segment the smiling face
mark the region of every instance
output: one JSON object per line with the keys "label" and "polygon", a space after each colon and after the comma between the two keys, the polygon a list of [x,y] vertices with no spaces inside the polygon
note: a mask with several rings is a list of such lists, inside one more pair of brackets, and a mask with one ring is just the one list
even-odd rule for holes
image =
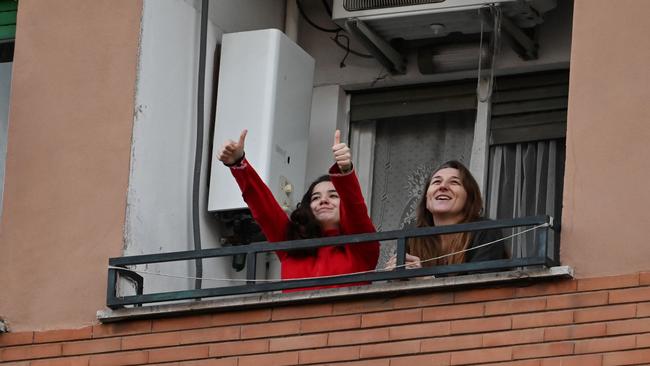
{"label": "smiling face", "polygon": [[463,184],[459,170],[454,168],[442,168],[434,173],[430,181],[426,194],[426,208],[433,216],[436,225],[443,225],[460,223],[463,219],[463,213],[467,200],[467,192]]}
{"label": "smiling face", "polygon": [[331,182],[325,181],[315,185],[312,191],[310,205],[312,211],[315,217],[320,224],[323,230],[334,229],[338,228],[340,220],[339,205],[340,201],[339,196]]}

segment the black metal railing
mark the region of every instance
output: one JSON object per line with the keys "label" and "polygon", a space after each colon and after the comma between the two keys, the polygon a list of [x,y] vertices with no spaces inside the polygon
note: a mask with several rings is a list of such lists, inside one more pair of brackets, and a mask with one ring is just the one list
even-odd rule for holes
{"label": "black metal railing", "polygon": [[[529,266],[541,266],[551,267],[559,264],[559,245],[548,246],[549,229],[558,230],[550,216],[535,216],[514,219],[487,221],[437,227],[417,228],[372,233],[270,243],[262,242],[239,246],[232,246],[220,248],[112,258],[109,259],[107,298],[107,306],[113,309],[129,305],[137,305],[158,302],[185,300],[293,289],[363,282],[382,281],[424,276],[437,276],[454,274],[505,270]],[[386,241],[397,240],[397,266],[395,270],[345,275],[330,277],[289,280],[260,283],[256,281],[256,258],[258,253],[303,248],[312,248],[331,245],[346,244],[353,245],[370,241]],[[404,269],[406,242],[409,238],[446,234],[521,227],[537,227],[534,231],[535,241],[539,248],[538,253],[544,253],[534,257],[516,258],[410,269]],[[183,261],[246,254],[247,266],[246,284],[240,285],[146,294],[143,293],[144,282],[141,276],[126,267],[130,266],[154,263]],[[137,295],[117,296],[116,289],[118,274],[132,279],[138,282]]]}

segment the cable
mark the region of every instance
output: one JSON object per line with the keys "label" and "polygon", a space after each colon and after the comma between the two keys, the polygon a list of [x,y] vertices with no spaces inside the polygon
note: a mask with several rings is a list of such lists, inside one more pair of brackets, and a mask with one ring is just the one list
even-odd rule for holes
{"label": "cable", "polygon": [[[485,247],[526,233],[540,228],[549,227],[550,223],[545,223],[536,226],[493,241],[481,244],[474,247],[447,254],[421,261],[420,263],[424,263],[436,260]],[[400,268],[407,268],[406,264],[389,269],[377,269],[343,274],[312,277],[285,279],[255,279],[254,282],[290,282],[302,280],[314,279],[335,278],[344,276],[391,271]],[[137,273],[147,274],[165,277],[213,281],[226,282],[249,282],[252,280],[242,279],[210,278],[208,277],[198,277],[175,275],[165,274],[142,270],[128,269],[130,271]],[[123,270],[126,268],[108,265],[108,269],[116,269]]]}
{"label": "cable", "polygon": [[482,70],[484,23],[484,19],[481,15],[480,32],[479,54],[477,87],[477,96],[480,102],[486,102],[491,98],[494,87],[494,73],[496,61],[496,58],[500,45],[501,26],[502,14],[501,8],[494,5],[489,5],[478,9],[480,15],[483,9],[489,9],[494,19],[494,26],[492,36],[492,53],[490,61],[490,74],[488,80],[487,92],[486,95],[482,95],[480,86],[482,77]]}
{"label": "cable", "polygon": [[[200,184],[202,157],[203,150],[204,104],[206,57],[207,29],[208,15],[208,0],[203,0],[201,11],[201,19],[198,80],[197,101],[197,125],[194,167],[193,178],[192,203],[192,216],[193,236],[194,246],[195,250],[201,250],[200,209],[199,205],[200,199]],[[203,274],[202,260],[200,258],[195,260],[196,273],[195,284],[196,289],[202,288],[201,278]]]}
{"label": "cable", "polygon": [[[375,58],[372,55],[366,54],[350,49],[349,44],[349,39],[348,35],[340,34],[340,32],[344,32],[346,30],[337,25],[336,29],[327,28],[320,26],[311,20],[307,15],[302,6],[302,0],[296,0],[296,4],[299,11],[301,15],[305,20],[309,24],[313,27],[323,32],[330,33],[335,33],[335,35],[330,38],[340,48],[346,51],[346,53],[341,63],[341,64],[345,65],[344,62],[348,55],[349,54],[353,54],[356,56],[364,58]],[[331,12],[325,0],[323,0],[323,4],[331,18]],[[346,45],[342,44],[339,39],[340,36],[346,39]]]}
{"label": "cable", "polygon": [[321,31],[331,33],[337,33],[342,29],[338,24],[336,29],[325,28],[318,25],[311,20],[306,14],[302,6],[301,0],[296,0],[296,4],[299,11],[302,17],[311,25],[315,28]]}

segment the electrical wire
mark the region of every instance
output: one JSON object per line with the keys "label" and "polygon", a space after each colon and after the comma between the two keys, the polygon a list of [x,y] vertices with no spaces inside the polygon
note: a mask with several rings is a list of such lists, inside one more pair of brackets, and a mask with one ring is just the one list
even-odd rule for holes
{"label": "electrical wire", "polygon": [[[479,101],[483,103],[488,101],[492,95],[494,87],[494,80],[496,57],[500,48],[501,24],[502,16],[502,12],[500,7],[493,5],[489,5],[480,8],[478,11],[481,18],[480,29],[479,58],[478,64],[477,97]],[[485,95],[482,95],[481,89],[483,48],[484,24],[484,19],[482,15],[483,9],[489,9],[493,17],[492,48],[492,54],[490,60],[490,73],[488,79],[487,91]]]}
{"label": "electrical wire", "polygon": [[[302,280],[317,279],[334,278],[353,275],[372,273],[385,272],[392,271],[399,268],[407,268],[407,263],[390,269],[377,269],[343,274],[312,277],[285,279],[257,279],[253,280],[243,279],[199,277],[166,274],[149,271],[132,269],[127,270],[137,273],[153,275],[157,276],[184,279],[188,279],[223,282],[232,282],[230,283],[240,282],[244,283],[253,281],[262,283],[281,282],[290,282]],[[469,248],[421,261],[420,263],[425,263],[467,252],[481,248],[522,235],[528,232],[542,228],[549,227],[550,223],[544,223],[525,230],[520,231],[511,235],[485,243]],[[116,269],[123,270],[126,268],[108,265],[108,269]]]}
{"label": "electrical wire", "polygon": [[[345,34],[340,34],[346,30],[336,24],[337,29],[326,28],[321,26],[317,24],[308,17],[302,5],[302,0],[295,0],[299,12],[306,22],[316,29],[328,33],[335,33],[335,35],[330,38],[338,47],[346,51],[346,53],[341,63],[342,67],[346,66],[344,62],[348,55],[352,54],[359,57],[366,58],[374,58],[374,56],[356,51],[350,48],[349,43],[350,43],[349,36]],[[331,16],[331,12],[328,5],[325,0],[323,0],[323,4],[327,12]],[[341,43],[339,38],[343,38],[346,40],[346,44]]]}

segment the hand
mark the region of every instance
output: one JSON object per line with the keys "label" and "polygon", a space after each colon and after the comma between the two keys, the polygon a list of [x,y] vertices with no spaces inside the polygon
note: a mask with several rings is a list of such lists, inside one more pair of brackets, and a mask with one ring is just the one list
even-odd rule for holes
{"label": "hand", "polygon": [[[422,268],[422,266],[420,258],[416,256],[406,253],[405,262],[405,268],[409,269]],[[385,268],[387,270],[394,270],[396,266],[396,255],[393,255],[387,262]]]}
{"label": "hand", "polygon": [[344,143],[340,143],[340,130],[336,130],[335,134],[334,143],[332,147],[334,159],[342,173],[347,173],[352,169],[352,165],[350,148]]}
{"label": "hand", "polygon": [[244,155],[244,149],[245,139],[247,134],[247,130],[245,128],[241,133],[240,137],[238,142],[230,140],[223,144],[220,150],[217,154],[217,158],[221,161],[226,165],[232,165],[239,161]]}

